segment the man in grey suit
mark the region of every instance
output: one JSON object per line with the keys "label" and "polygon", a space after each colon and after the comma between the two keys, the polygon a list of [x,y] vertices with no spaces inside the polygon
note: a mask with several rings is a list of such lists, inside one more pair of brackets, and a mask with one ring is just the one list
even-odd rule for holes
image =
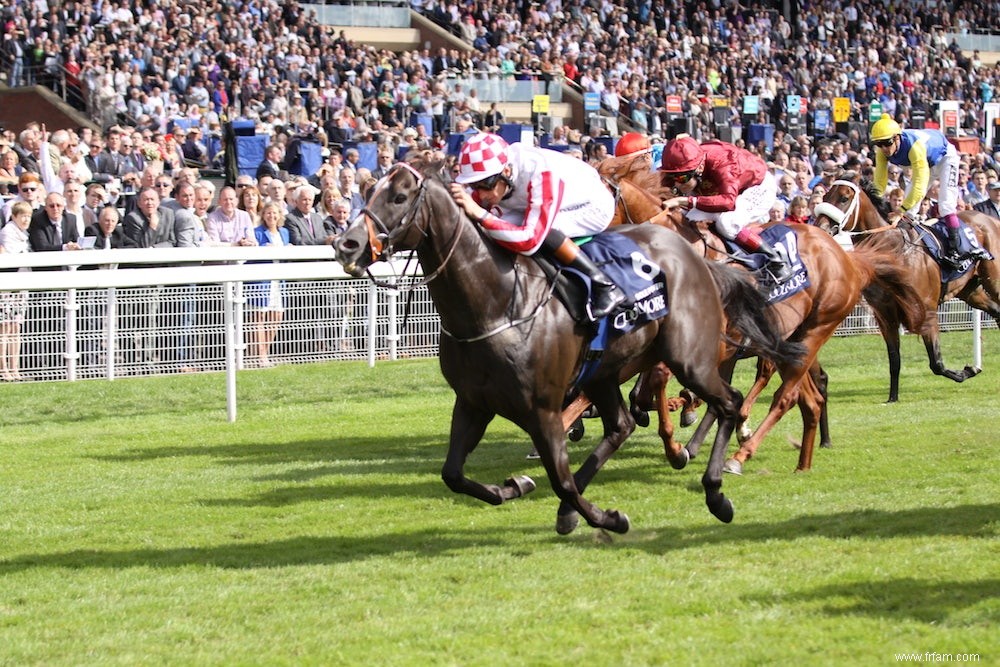
{"label": "man in grey suit", "polygon": [[988,198],[985,200],[974,205],[974,210],[985,213],[995,218],[1000,218],[1000,180],[989,183],[987,190]]}
{"label": "man in grey suit", "polygon": [[292,245],[319,245],[332,243],[334,236],[334,231],[326,225],[322,216],[313,209],[313,203],[318,190],[309,185],[303,185],[293,192],[292,200],[293,208],[286,216],[285,225],[289,232],[290,241]]}
{"label": "man in grey suit", "polygon": [[146,188],[139,193],[137,208],[125,217],[124,228],[130,247],[150,248],[177,247],[176,223],[174,211],[160,206],[160,197],[154,188]]}

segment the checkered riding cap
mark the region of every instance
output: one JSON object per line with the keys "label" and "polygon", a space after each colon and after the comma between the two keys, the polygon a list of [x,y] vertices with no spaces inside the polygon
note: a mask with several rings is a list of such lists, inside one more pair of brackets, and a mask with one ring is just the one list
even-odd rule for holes
{"label": "checkered riding cap", "polygon": [[508,145],[506,141],[497,135],[480,132],[470,137],[463,145],[459,158],[459,166],[460,172],[455,181],[461,184],[467,184],[474,183],[501,173],[508,161],[507,149]]}

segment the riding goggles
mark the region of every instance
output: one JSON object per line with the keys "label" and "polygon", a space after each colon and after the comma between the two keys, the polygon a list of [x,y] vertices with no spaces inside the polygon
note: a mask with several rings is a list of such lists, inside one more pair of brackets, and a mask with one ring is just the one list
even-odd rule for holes
{"label": "riding goggles", "polygon": [[471,183],[470,182],[469,187],[474,190],[492,190],[495,186],[503,177],[503,173],[498,173],[477,182]]}
{"label": "riding goggles", "polygon": [[674,174],[665,173],[662,177],[662,184],[667,187],[677,184],[684,184],[698,176],[697,171],[691,171]]}
{"label": "riding goggles", "polygon": [[895,140],[895,136],[890,138],[871,142],[876,147],[884,148],[891,146]]}

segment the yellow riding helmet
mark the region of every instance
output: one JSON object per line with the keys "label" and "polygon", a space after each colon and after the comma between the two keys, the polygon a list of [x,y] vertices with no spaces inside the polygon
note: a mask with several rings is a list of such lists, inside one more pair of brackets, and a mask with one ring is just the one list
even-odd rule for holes
{"label": "yellow riding helmet", "polygon": [[900,125],[888,114],[882,114],[881,118],[872,125],[870,132],[870,139],[873,141],[881,141],[892,138],[902,133]]}

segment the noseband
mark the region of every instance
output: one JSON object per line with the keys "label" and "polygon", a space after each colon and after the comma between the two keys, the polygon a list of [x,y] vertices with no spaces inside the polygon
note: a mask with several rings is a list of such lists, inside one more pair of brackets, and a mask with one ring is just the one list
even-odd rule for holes
{"label": "noseband", "polygon": [[[850,203],[846,210],[842,210],[830,202],[822,202],[815,207],[814,212],[817,216],[822,215],[833,221],[836,227],[831,233],[835,235],[842,231],[850,233],[861,233],[855,231],[858,227],[860,212],[859,202],[860,198],[860,189],[855,183],[845,180],[835,180],[830,187],[845,186],[852,190],[853,195]],[[851,218],[849,226],[843,224],[845,220]]]}

